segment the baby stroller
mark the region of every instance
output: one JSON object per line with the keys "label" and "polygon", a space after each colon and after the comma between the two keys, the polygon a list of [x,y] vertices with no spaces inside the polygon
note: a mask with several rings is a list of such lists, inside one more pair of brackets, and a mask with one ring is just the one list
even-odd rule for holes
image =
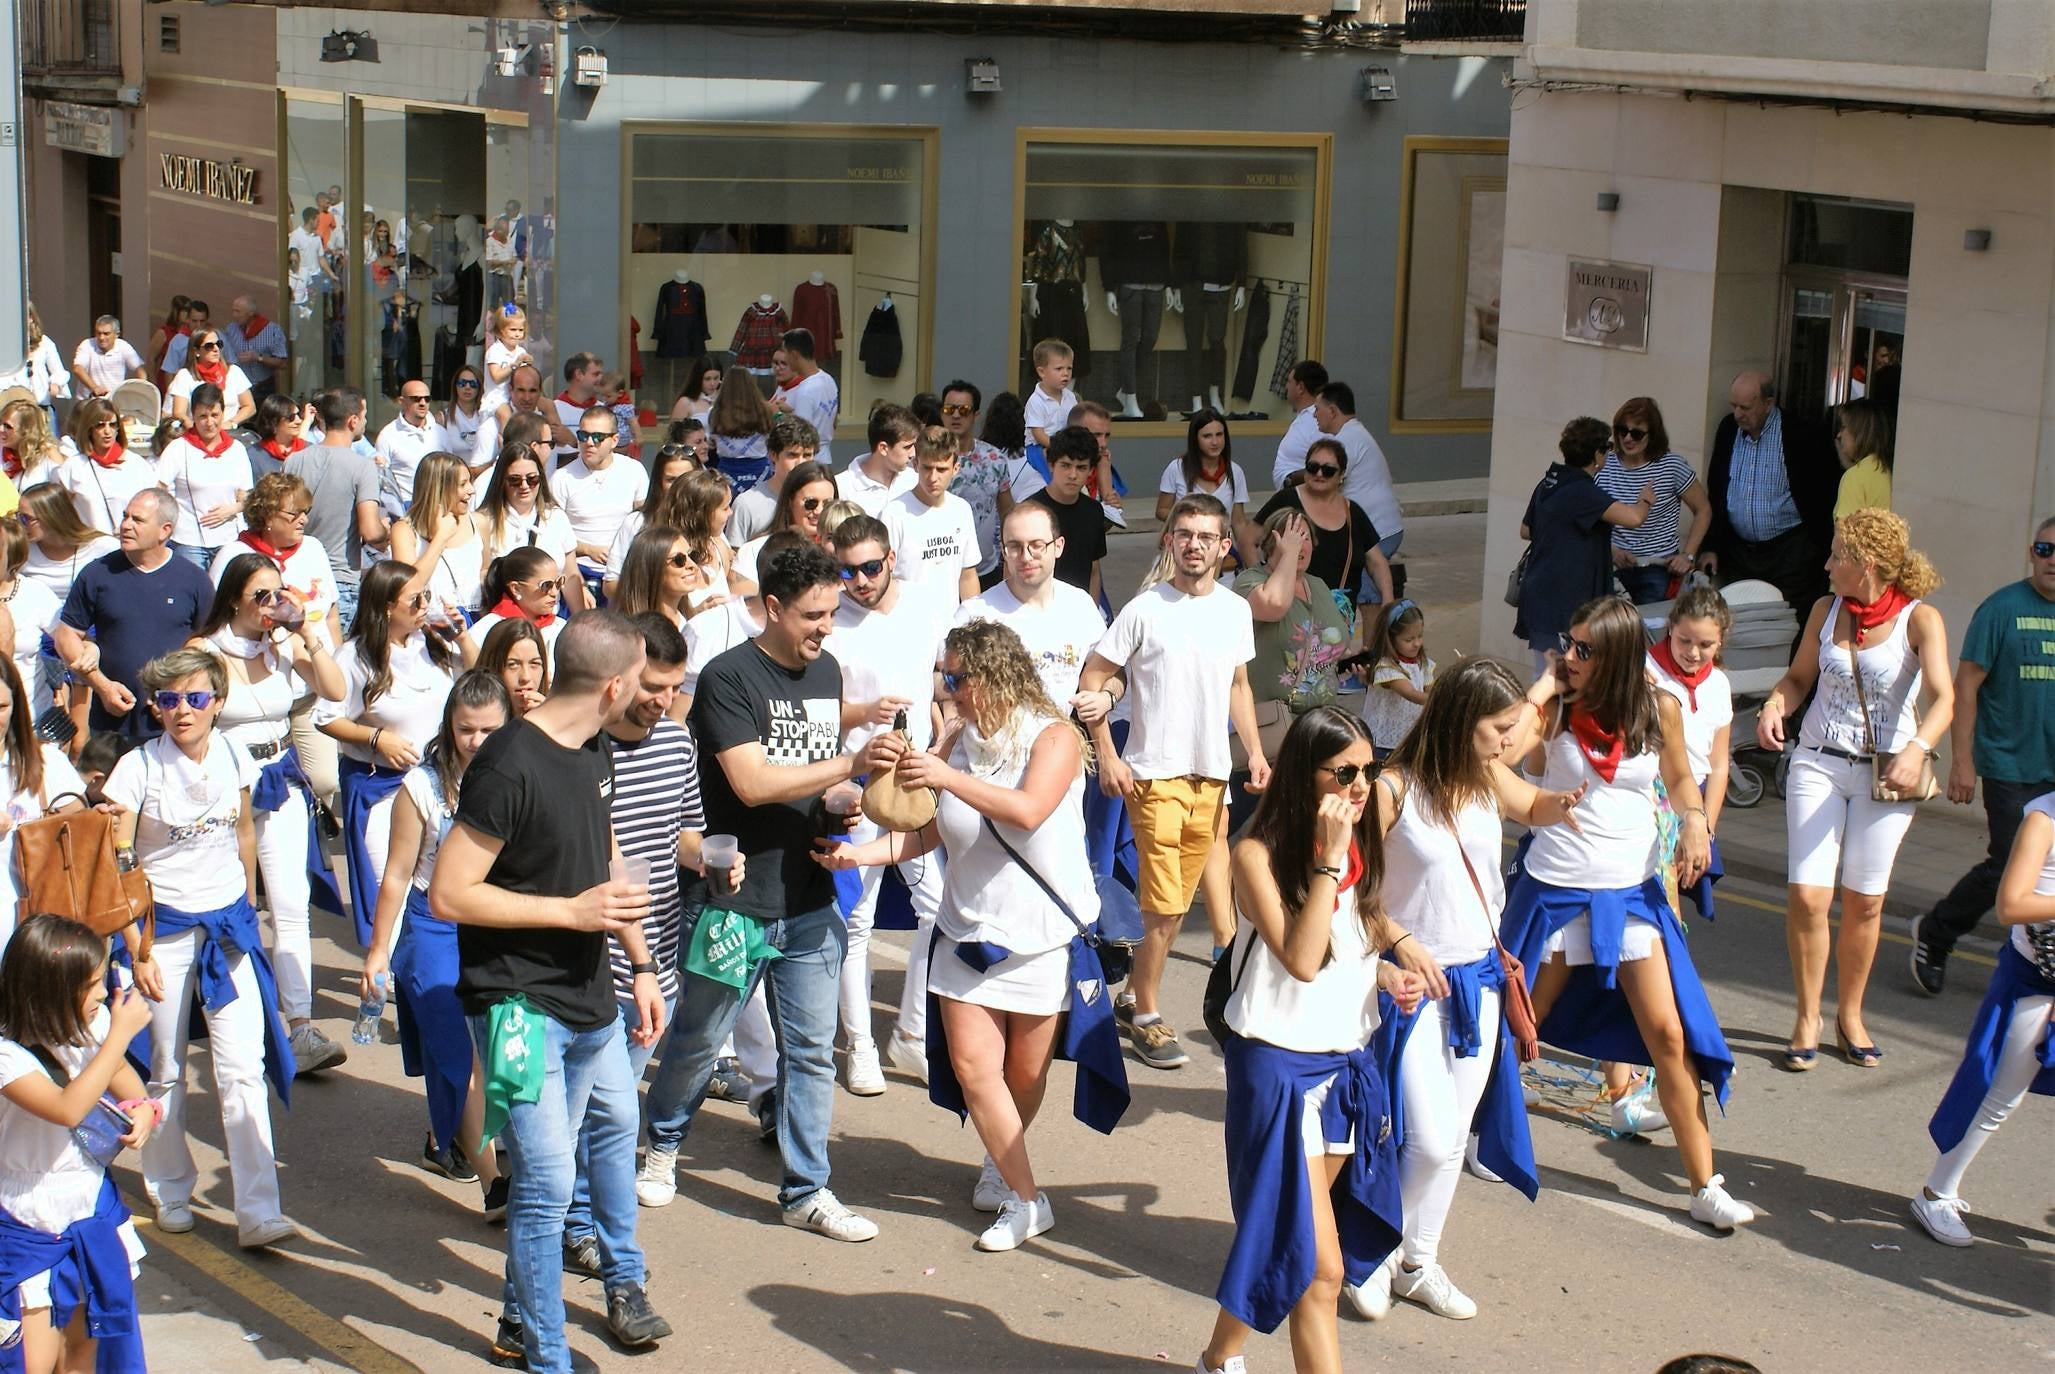
{"label": "baby stroller", "polygon": [[128,378],[117,384],[109,395],[109,399],[122,423],[124,448],[139,454],[150,455],[154,433],[163,416],[163,401],[155,385],[144,378]]}
{"label": "baby stroller", "polygon": [[[1787,670],[1791,646],[1799,630],[1794,613],[1775,586],[1761,580],[1739,580],[1720,589],[1732,613],[1733,626],[1722,648],[1721,665],[1729,679],[1736,713],[1730,733],[1730,763],[1726,793],[1727,803],[1744,808],[1756,806],[1771,787],[1782,798],[1789,765],[1789,751],[1768,751],[1756,742],[1756,711]],[[1662,634],[1673,602],[1659,602],[1641,608],[1652,637]]]}

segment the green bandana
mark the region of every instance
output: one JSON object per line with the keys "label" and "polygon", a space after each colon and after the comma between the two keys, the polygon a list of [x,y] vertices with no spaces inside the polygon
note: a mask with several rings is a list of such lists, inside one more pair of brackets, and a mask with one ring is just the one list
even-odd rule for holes
{"label": "green bandana", "polygon": [[495,1005],[489,1013],[488,1049],[483,1066],[485,1105],[483,1139],[488,1142],[500,1133],[510,1119],[512,1105],[519,1103],[530,1104],[538,1102],[546,1073],[545,1017],[531,1010],[525,997],[517,994]]}
{"label": "green bandana", "polygon": [[763,923],[747,915],[716,907],[706,907],[698,917],[683,965],[687,972],[740,989],[747,987],[756,969],[769,960],[782,957],[782,952],[770,946],[764,935]]}

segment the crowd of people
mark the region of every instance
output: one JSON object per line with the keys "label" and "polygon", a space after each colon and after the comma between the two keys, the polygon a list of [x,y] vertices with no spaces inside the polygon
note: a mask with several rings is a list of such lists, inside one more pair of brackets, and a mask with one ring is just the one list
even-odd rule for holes
{"label": "crowd of people", "polygon": [[[1717,567],[1776,581],[1804,628],[1752,729],[1764,750],[1790,750],[1788,929],[1795,1020],[1783,1067],[1814,1068],[1836,963],[1835,1025],[1841,1056],[1874,1069],[1886,1055],[1862,1014],[1894,858],[1952,731],[1954,800],[1983,780],[1992,856],[1917,926],[1913,974],[1941,989],[1950,948],[1994,906],[2009,937],[1911,1211],[1937,1241],[1967,1244],[1959,1187],[1970,1160],[2029,1090],[2055,1091],[2055,519],[2031,545],[2030,575],[1980,610],[1953,673],[1937,577],[1872,476],[1841,484],[1847,507],[1813,522],[1829,484],[1781,426],[1765,379],[1738,378],[1711,472],[1701,481],[1646,398],[1573,422],[1534,494],[1519,627],[1536,660],[1427,654],[1427,617],[1402,593],[1402,509],[1353,395],[1311,360],[1290,381],[1294,415],[1255,513],[1225,416],[1201,409],[1159,480],[1156,564],[1137,589],[1107,585],[1107,532],[1128,523],[1111,414],[1069,391],[1069,351],[1036,348],[1026,399],[961,381],[866,416],[862,448],[829,460],[837,403],[804,330],[787,333],[766,398],[749,375],[707,362],[655,441],[578,353],[547,402],[518,305],[494,312],[490,344],[447,414],[417,380],[398,390],[398,417],[369,434],[365,396],[346,386],[301,401],[257,383],[263,319],[236,302],[236,331],[195,328],[172,376],[173,418],[133,452],[102,393],[137,370],[114,325],[85,344],[63,445],[50,443],[40,401],[0,410],[18,511],[0,528],[0,766],[14,824],[80,803],[103,806],[155,891],[154,945],[131,928],[111,952],[64,912],[23,920],[0,956],[0,1316],[22,1327],[30,1371],[135,1340],[133,1292],[141,1252],[105,1168],[133,1145],[159,1230],[193,1228],[185,1053],[196,1006],[205,1023],[242,1245],[289,1242],[268,1095],[346,1061],[316,1021],[312,912],[347,914],[369,1016],[391,993],[407,1072],[424,1080],[423,1168],[477,1188],[508,1235],[494,1361],[553,1374],[576,1367],[565,1335],[565,1273],[601,1283],[607,1329],[624,1349],[670,1335],[637,1242],[638,1212],[671,1204],[682,1146],[708,1097],[744,1102],[783,1162],[777,1205],[787,1225],[845,1243],[880,1225],[831,1186],[837,1080],[857,1098],[919,1083],[975,1129],[984,1159],[969,1197],[975,1246],[1009,1252],[1057,1225],[1027,1141],[1059,1057],[1076,1065],[1072,1111],[1113,1132],[1129,1103],[1129,1064],[1171,1073],[1190,1059],[1179,1024],[1197,1009],[1226,1060],[1225,1161],[1235,1223],[1203,1374],[1240,1374],[1249,1335],[1289,1324],[1295,1364],[1342,1368],[1338,1312],[1375,1319],[1400,1298],[1454,1320],[1478,1314],[1437,1258],[1463,1170],[1534,1197],[1540,1189],[1519,1065],[1542,1043],[1605,1064],[1613,1125],[1671,1132],[1690,1217],[1714,1232],[1754,1219],[1717,1170],[1705,1101],[1726,1102],[1734,1060],[1692,958],[1683,897],[1704,917],[1737,706],[1719,662],[1731,621]],[[1166,996],[1164,972],[1186,916],[1204,904],[1215,965],[1202,1010]],[[897,1012],[874,1025],[870,953],[877,928],[915,933]],[[1889,469],[1888,427],[1847,409],[1838,440],[1847,474]]]}

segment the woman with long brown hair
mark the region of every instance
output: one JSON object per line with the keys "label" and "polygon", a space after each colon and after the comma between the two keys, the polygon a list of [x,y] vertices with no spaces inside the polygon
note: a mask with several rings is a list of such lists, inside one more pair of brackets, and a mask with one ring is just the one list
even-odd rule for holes
{"label": "woman with long brown hair", "polygon": [[714,404],[705,419],[718,471],[729,478],[736,494],[750,489],[767,478],[772,467],[768,452],[768,435],[776,417],[746,368],[730,367]]}
{"label": "woman with long brown hair", "polygon": [[424,455],[417,469],[408,513],[391,526],[391,546],[394,559],[428,569],[428,588],[447,611],[463,613],[467,622],[480,611],[487,545],[481,534],[484,518],[472,512],[472,479],[467,465],[452,454],[437,452]]}

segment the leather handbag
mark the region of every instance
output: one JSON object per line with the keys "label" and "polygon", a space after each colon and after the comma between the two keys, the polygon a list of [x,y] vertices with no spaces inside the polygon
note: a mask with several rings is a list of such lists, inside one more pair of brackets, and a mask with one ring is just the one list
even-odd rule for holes
{"label": "leather handbag", "polygon": [[[1259,737],[1266,759],[1274,760],[1294,718],[1285,700],[1255,702],[1255,712]],[[1231,769],[1235,772],[1246,772],[1249,766],[1249,755],[1246,743],[1237,730],[1230,734]]]}
{"label": "leather handbag", "polygon": [[[137,961],[148,960],[154,939],[154,901],[146,876],[139,867],[125,872],[118,867],[112,816],[89,808],[81,795],[67,792],[45,803],[45,816],[17,824],[13,830],[15,861],[21,878],[16,921],[44,911],[77,920],[103,937],[122,932],[133,922],[141,926],[141,947],[131,953]],[[80,800],[83,809],[61,814],[47,814],[48,806],[68,799]]]}
{"label": "leather handbag", "polygon": [[1516,609],[1520,608],[1524,582],[1532,550],[1531,543],[1522,553],[1519,559],[1507,575],[1503,597],[1505,604]]}
{"label": "leather handbag", "polygon": [[[936,819],[938,801],[935,790],[925,787],[907,787],[899,781],[895,770],[886,770],[871,778],[863,789],[860,808],[869,820],[888,832],[902,833],[919,831]],[[907,717],[903,710],[896,715],[893,730],[903,738],[907,738]]]}
{"label": "leather handbag", "polygon": [[1923,756],[1918,784],[1911,790],[1902,793],[1885,782],[1885,772],[1889,765],[1889,757],[1878,753],[1866,697],[1856,641],[1859,633],[1855,617],[1851,611],[1849,655],[1851,671],[1863,724],[1865,745],[1872,775],[1871,793],[1873,800],[1884,803],[1921,802],[1932,799],[1940,791],[1931,755]]}
{"label": "leather handbag", "polygon": [[1233,943],[1223,950],[1213,964],[1203,995],[1202,1006],[1202,1022],[1217,1045],[1224,1046],[1235,1033],[1225,1018],[1226,1007],[1246,968],[1255,946],[1262,938],[1260,932],[1252,930],[1248,933],[1250,942],[1243,952],[1239,967],[1233,967]]}
{"label": "leather handbag", "polygon": [[1489,904],[1475,869],[1457,835],[1458,849],[1492,935],[1492,943],[1502,966],[1505,981],[1501,993],[1502,1016],[1513,1040],[1519,1063],[1532,1063],[1540,1057],[1538,1026],[1523,964],[1506,950],[1499,939]]}

